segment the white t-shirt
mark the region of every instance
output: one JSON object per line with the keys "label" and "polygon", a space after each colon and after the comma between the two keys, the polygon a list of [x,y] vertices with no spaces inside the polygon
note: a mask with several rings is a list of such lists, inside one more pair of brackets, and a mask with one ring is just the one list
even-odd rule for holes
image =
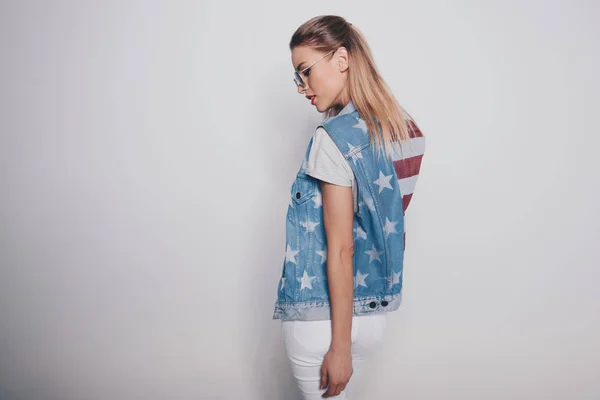
{"label": "white t-shirt", "polygon": [[305,170],[306,174],[323,181],[341,186],[352,187],[354,202],[354,211],[357,211],[356,179],[349,163],[324,129],[319,126],[313,136],[313,143],[310,151]]}

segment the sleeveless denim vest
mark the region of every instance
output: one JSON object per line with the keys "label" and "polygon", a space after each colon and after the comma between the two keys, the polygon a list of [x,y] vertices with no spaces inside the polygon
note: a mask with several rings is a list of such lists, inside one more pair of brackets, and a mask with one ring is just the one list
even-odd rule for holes
{"label": "sleeveless denim vest", "polygon": [[[321,125],[348,161],[354,173],[357,186],[358,209],[354,214],[353,230],[354,244],[353,266],[354,270],[354,286],[353,315],[394,311],[400,306],[402,297],[402,283],[404,252],[404,212],[401,192],[393,160],[403,158],[395,152],[402,152],[402,146],[394,144],[394,156],[390,160],[382,150],[373,150],[366,124],[350,101],[339,114],[324,121]],[[322,208],[322,199],[319,181],[305,173],[305,167],[312,144],[311,137],[301,166],[291,187],[291,196],[286,218],[286,246],[281,277],[278,284],[277,297],[272,318],[286,320],[324,320],[331,319],[327,273],[327,247]]]}

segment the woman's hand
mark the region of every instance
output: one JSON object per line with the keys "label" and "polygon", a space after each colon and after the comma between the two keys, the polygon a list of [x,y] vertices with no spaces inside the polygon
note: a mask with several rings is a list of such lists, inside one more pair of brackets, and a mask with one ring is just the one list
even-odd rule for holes
{"label": "woman's hand", "polygon": [[338,347],[331,347],[324,357],[324,361],[321,370],[321,384],[320,389],[324,389],[329,384],[328,390],[321,397],[326,398],[339,395],[345,388],[353,372],[352,364],[351,345]]}

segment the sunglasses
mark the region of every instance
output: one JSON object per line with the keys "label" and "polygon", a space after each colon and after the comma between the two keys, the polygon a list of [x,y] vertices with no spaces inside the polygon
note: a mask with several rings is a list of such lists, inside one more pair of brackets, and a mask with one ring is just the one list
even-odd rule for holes
{"label": "sunglasses", "polygon": [[294,81],[298,88],[299,87],[304,87],[306,84],[304,80],[301,75],[302,74],[307,70],[329,55],[337,50],[337,49],[331,51],[321,58],[309,66],[305,68],[300,71],[294,71]]}

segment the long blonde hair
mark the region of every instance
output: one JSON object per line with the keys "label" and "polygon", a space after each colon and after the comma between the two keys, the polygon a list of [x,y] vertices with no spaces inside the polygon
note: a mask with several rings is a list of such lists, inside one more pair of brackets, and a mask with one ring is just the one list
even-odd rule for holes
{"label": "long blonde hair", "polygon": [[[384,147],[389,157],[392,142],[408,142],[412,136],[413,124],[408,121],[414,122],[412,118],[397,101],[376,67],[370,48],[363,34],[353,25],[349,23],[342,17],[333,15],[323,15],[312,18],[301,25],[293,34],[289,46],[291,51],[298,46],[307,46],[326,53],[343,46],[349,52],[348,83],[349,95],[358,112],[365,121],[372,143],[376,143],[378,148]],[[338,106],[333,106],[324,112],[324,119],[337,115],[342,109]]]}

